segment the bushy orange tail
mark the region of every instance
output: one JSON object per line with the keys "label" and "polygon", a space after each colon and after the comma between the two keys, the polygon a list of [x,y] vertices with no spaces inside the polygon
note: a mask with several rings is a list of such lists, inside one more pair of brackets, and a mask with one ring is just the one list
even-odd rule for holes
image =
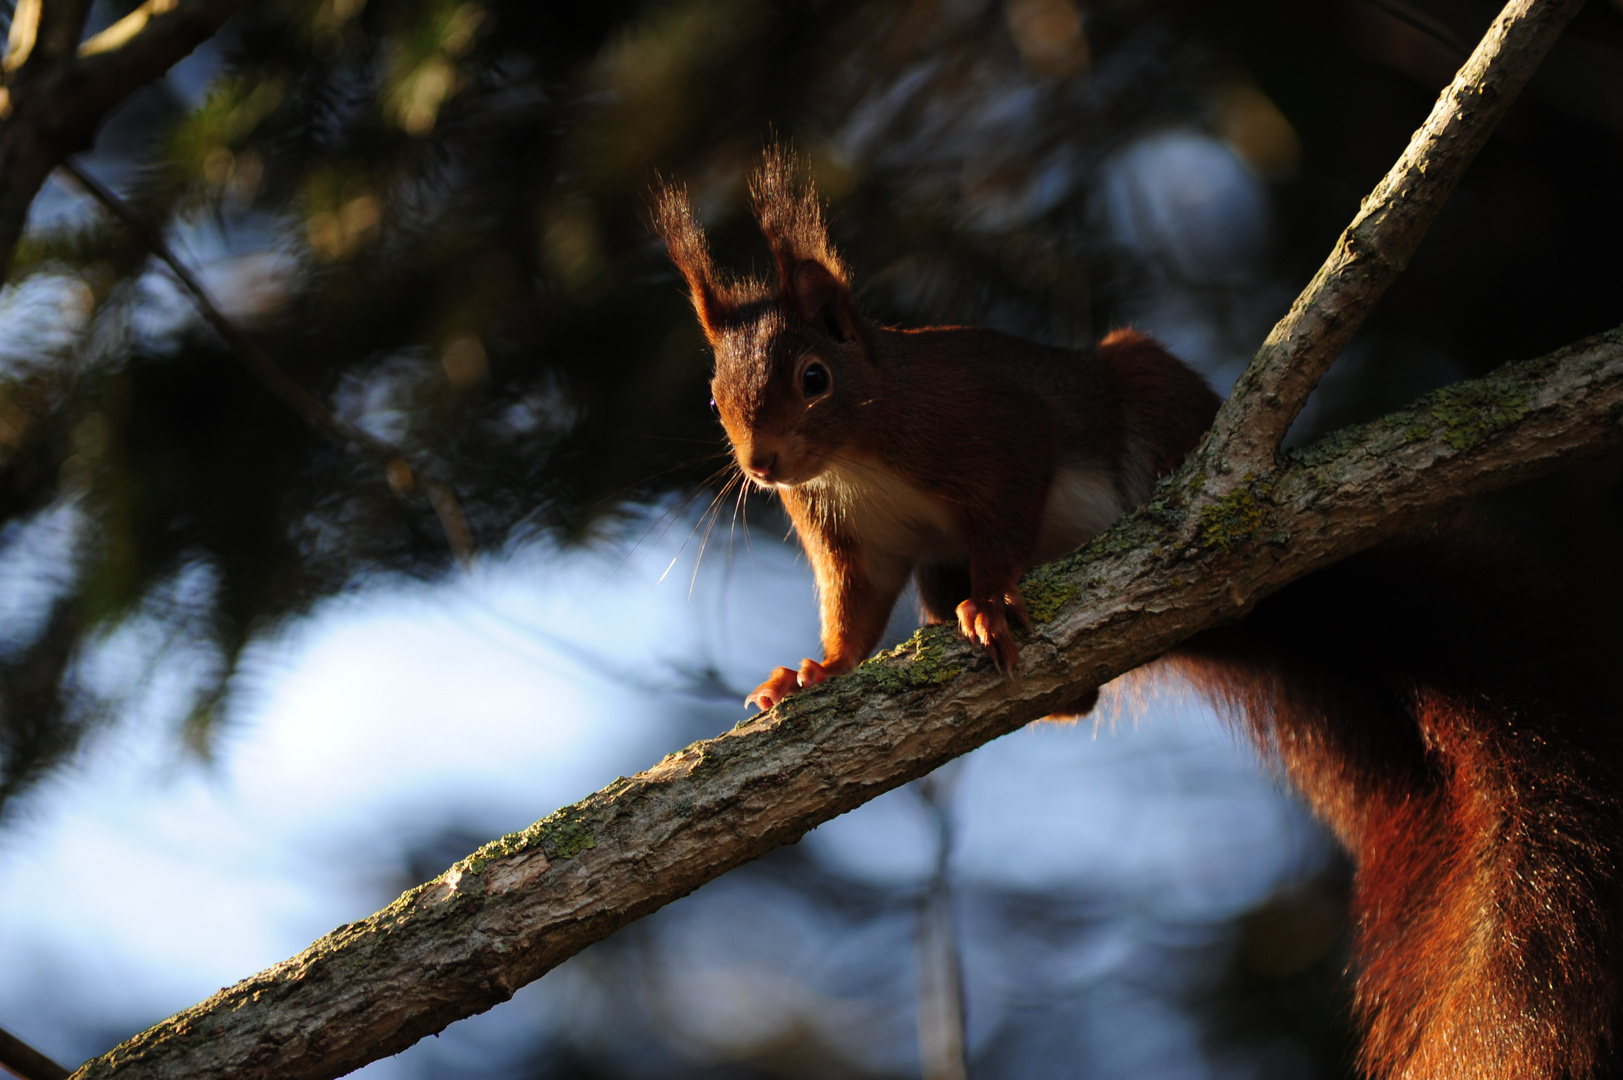
{"label": "bushy orange tail", "polygon": [[1357,1011],[1366,1032],[1361,1064],[1373,1077],[1479,1080],[1580,1080],[1611,1075],[1623,958],[1623,891],[1620,887],[1619,704],[1616,631],[1587,617],[1501,551],[1454,530],[1445,539],[1404,543],[1346,561],[1263,601],[1244,623],[1204,634],[1179,651],[1174,661],[1208,694],[1237,713],[1347,847],[1358,865],[1353,902]]}

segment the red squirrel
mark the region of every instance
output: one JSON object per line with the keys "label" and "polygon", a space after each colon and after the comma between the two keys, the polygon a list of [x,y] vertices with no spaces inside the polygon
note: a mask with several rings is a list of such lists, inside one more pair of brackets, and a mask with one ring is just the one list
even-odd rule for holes
{"label": "red squirrel", "polygon": [[[1262,602],[1241,622],[1196,636],[1168,657],[1208,696],[1237,714],[1354,857],[1355,1007],[1365,1031],[1359,1062],[1372,1077],[1582,1080],[1612,1074],[1623,947],[1623,900],[1614,848],[1623,831],[1614,766],[1622,707],[1575,621],[1553,611],[1549,587],[1470,535],[1444,529],[1442,535],[1389,545],[1313,575]],[[1220,403],[1201,377],[1144,335],[1118,330],[1089,350],[1054,349],[976,326],[889,329],[862,316],[847,270],[829,240],[815,191],[796,182],[793,156],[771,149],[751,185],[753,208],[776,263],[776,283],[722,277],[684,194],[667,188],[658,201],[655,224],[684,279],[715,358],[712,396],[742,472],[783,501],[816,574],[824,658],[776,669],[747,699],[762,708],[857,665],[871,654],[910,575],[928,622],[953,622],[1007,672],[1019,655],[1010,624],[1028,621],[1017,582],[1030,566],[1074,549],[1142,501],[1202,438]],[[1097,696],[1090,693],[1060,712],[1085,714]]]}

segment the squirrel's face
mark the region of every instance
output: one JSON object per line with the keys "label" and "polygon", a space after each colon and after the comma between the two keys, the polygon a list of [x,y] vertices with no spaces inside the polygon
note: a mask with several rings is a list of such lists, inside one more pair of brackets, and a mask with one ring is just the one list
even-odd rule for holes
{"label": "squirrel's face", "polygon": [[714,406],[731,440],[737,462],[747,477],[762,488],[798,486],[819,476],[850,441],[854,418],[863,401],[872,399],[873,377],[859,339],[840,340],[833,331],[807,325],[774,305],[716,340],[716,372],[711,384]]}
{"label": "squirrel's face", "polygon": [[866,350],[864,322],[855,305],[848,272],[829,240],[815,192],[798,184],[793,154],[769,147],[761,170],[751,179],[751,202],[777,269],[776,286],[755,280],[728,280],[718,274],[690,202],[680,188],[666,188],[657,200],[655,225],[675,265],[687,282],[695,311],[717,358],[711,396],[744,474],[761,487],[793,487],[818,478],[851,444],[864,437],[863,411],[876,400],[879,383]]}

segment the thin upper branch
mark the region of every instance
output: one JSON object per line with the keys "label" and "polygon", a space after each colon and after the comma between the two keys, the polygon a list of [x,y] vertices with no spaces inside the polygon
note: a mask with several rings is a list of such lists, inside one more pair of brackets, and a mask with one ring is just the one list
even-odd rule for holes
{"label": "thin upper branch", "polygon": [[0,283],[9,276],[12,257],[34,199],[49,173],[69,156],[90,148],[96,124],[115,106],[135,90],[156,79],[217,31],[248,0],[148,0],[135,12],[75,50],[62,41],[76,43],[83,21],[84,0],[27,0],[19,8],[26,34],[14,27],[11,44],[23,50],[6,58],[0,80]]}
{"label": "thin upper branch", "polygon": [[217,32],[226,21],[250,0],[148,0],[124,19],[81,45],[75,71],[86,86],[81,100],[87,108],[100,107],[102,113],[135,90],[158,77]]}
{"label": "thin upper branch", "polygon": [[74,161],[64,161],[60,168],[119,221],[167,267],[191,297],[202,316],[228,344],[241,363],[265,387],[318,432],[368,458],[384,471],[393,489],[403,495],[420,482],[439,520],[454,558],[465,567],[471,564],[474,554],[472,535],[456,494],[449,485],[431,476],[417,477],[402,449],[338,417],[317,397],[290,376],[221,311],[196,275],[175,255],[169,244],[124,201]]}
{"label": "thin upper branch", "polygon": [[338,929],[296,956],[154,1027],[80,1069],[75,1078],[323,1080],[341,1075],[509,998],[517,989],[611,932],[847,810],[1016,728],[1235,614],[1295,578],[1454,509],[1475,496],[1548,470],[1560,462],[1623,445],[1623,329],[1440,392],[1365,428],[1340,433],[1287,459],[1270,482],[1202,508],[1175,505],[1189,478],[1181,473],[1161,489],[1162,496],[1078,553],[1034,572],[1022,586],[1040,621],[1023,647],[1018,678],[1002,678],[980,651],[941,626],[922,631],[914,640],[715,739],[702,741],[472,855],[368,919]]}
{"label": "thin upper branch", "polygon": [[[33,49],[37,36],[41,13],[41,0],[16,0],[8,34],[5,58],[0,70],[8,73],[18,70],[27,60]],[[5,113],[0,109],[0,119]]]}
{"label": "thin upper branch", "polygon": [[1502,10],[1392,168],[1367,198],[1315,277],[1263,343],[1223,407],[1199,455],[1215,480],[1214,494],[1233,488],[1246,473],[1270,470],[1282,440],[1310,394],[1382,294],[1407,265],[1443,204],[1567,23],[1575,16],[1583,0],[1512,0]]}

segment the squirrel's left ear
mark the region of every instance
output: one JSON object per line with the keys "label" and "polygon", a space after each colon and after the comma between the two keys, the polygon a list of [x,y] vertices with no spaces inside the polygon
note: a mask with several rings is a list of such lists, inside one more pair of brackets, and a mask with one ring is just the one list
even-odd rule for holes
{"label": "squirrel's left ear", "polygon": [[754,213],[770,246],[777,267],[782,301],[809,321],[824,327],[838,342],[856,339],[858,319],[846,268],[828,238],[816,192],[809,182],[803,188],[796,183],[797,163],[794,153],[780,146],[768,146],[761,168],[750,181]]}
{"label": "squirrel's left ear", "polygon": [[711,259],[707,242],[684,191],[671,185],[658,194],[654,208],[654,227],[664,242],[673,261],[688,283],[692,302],[707,337],[714,343],[737,315],[736,305],[729,290],[719,278]]}

